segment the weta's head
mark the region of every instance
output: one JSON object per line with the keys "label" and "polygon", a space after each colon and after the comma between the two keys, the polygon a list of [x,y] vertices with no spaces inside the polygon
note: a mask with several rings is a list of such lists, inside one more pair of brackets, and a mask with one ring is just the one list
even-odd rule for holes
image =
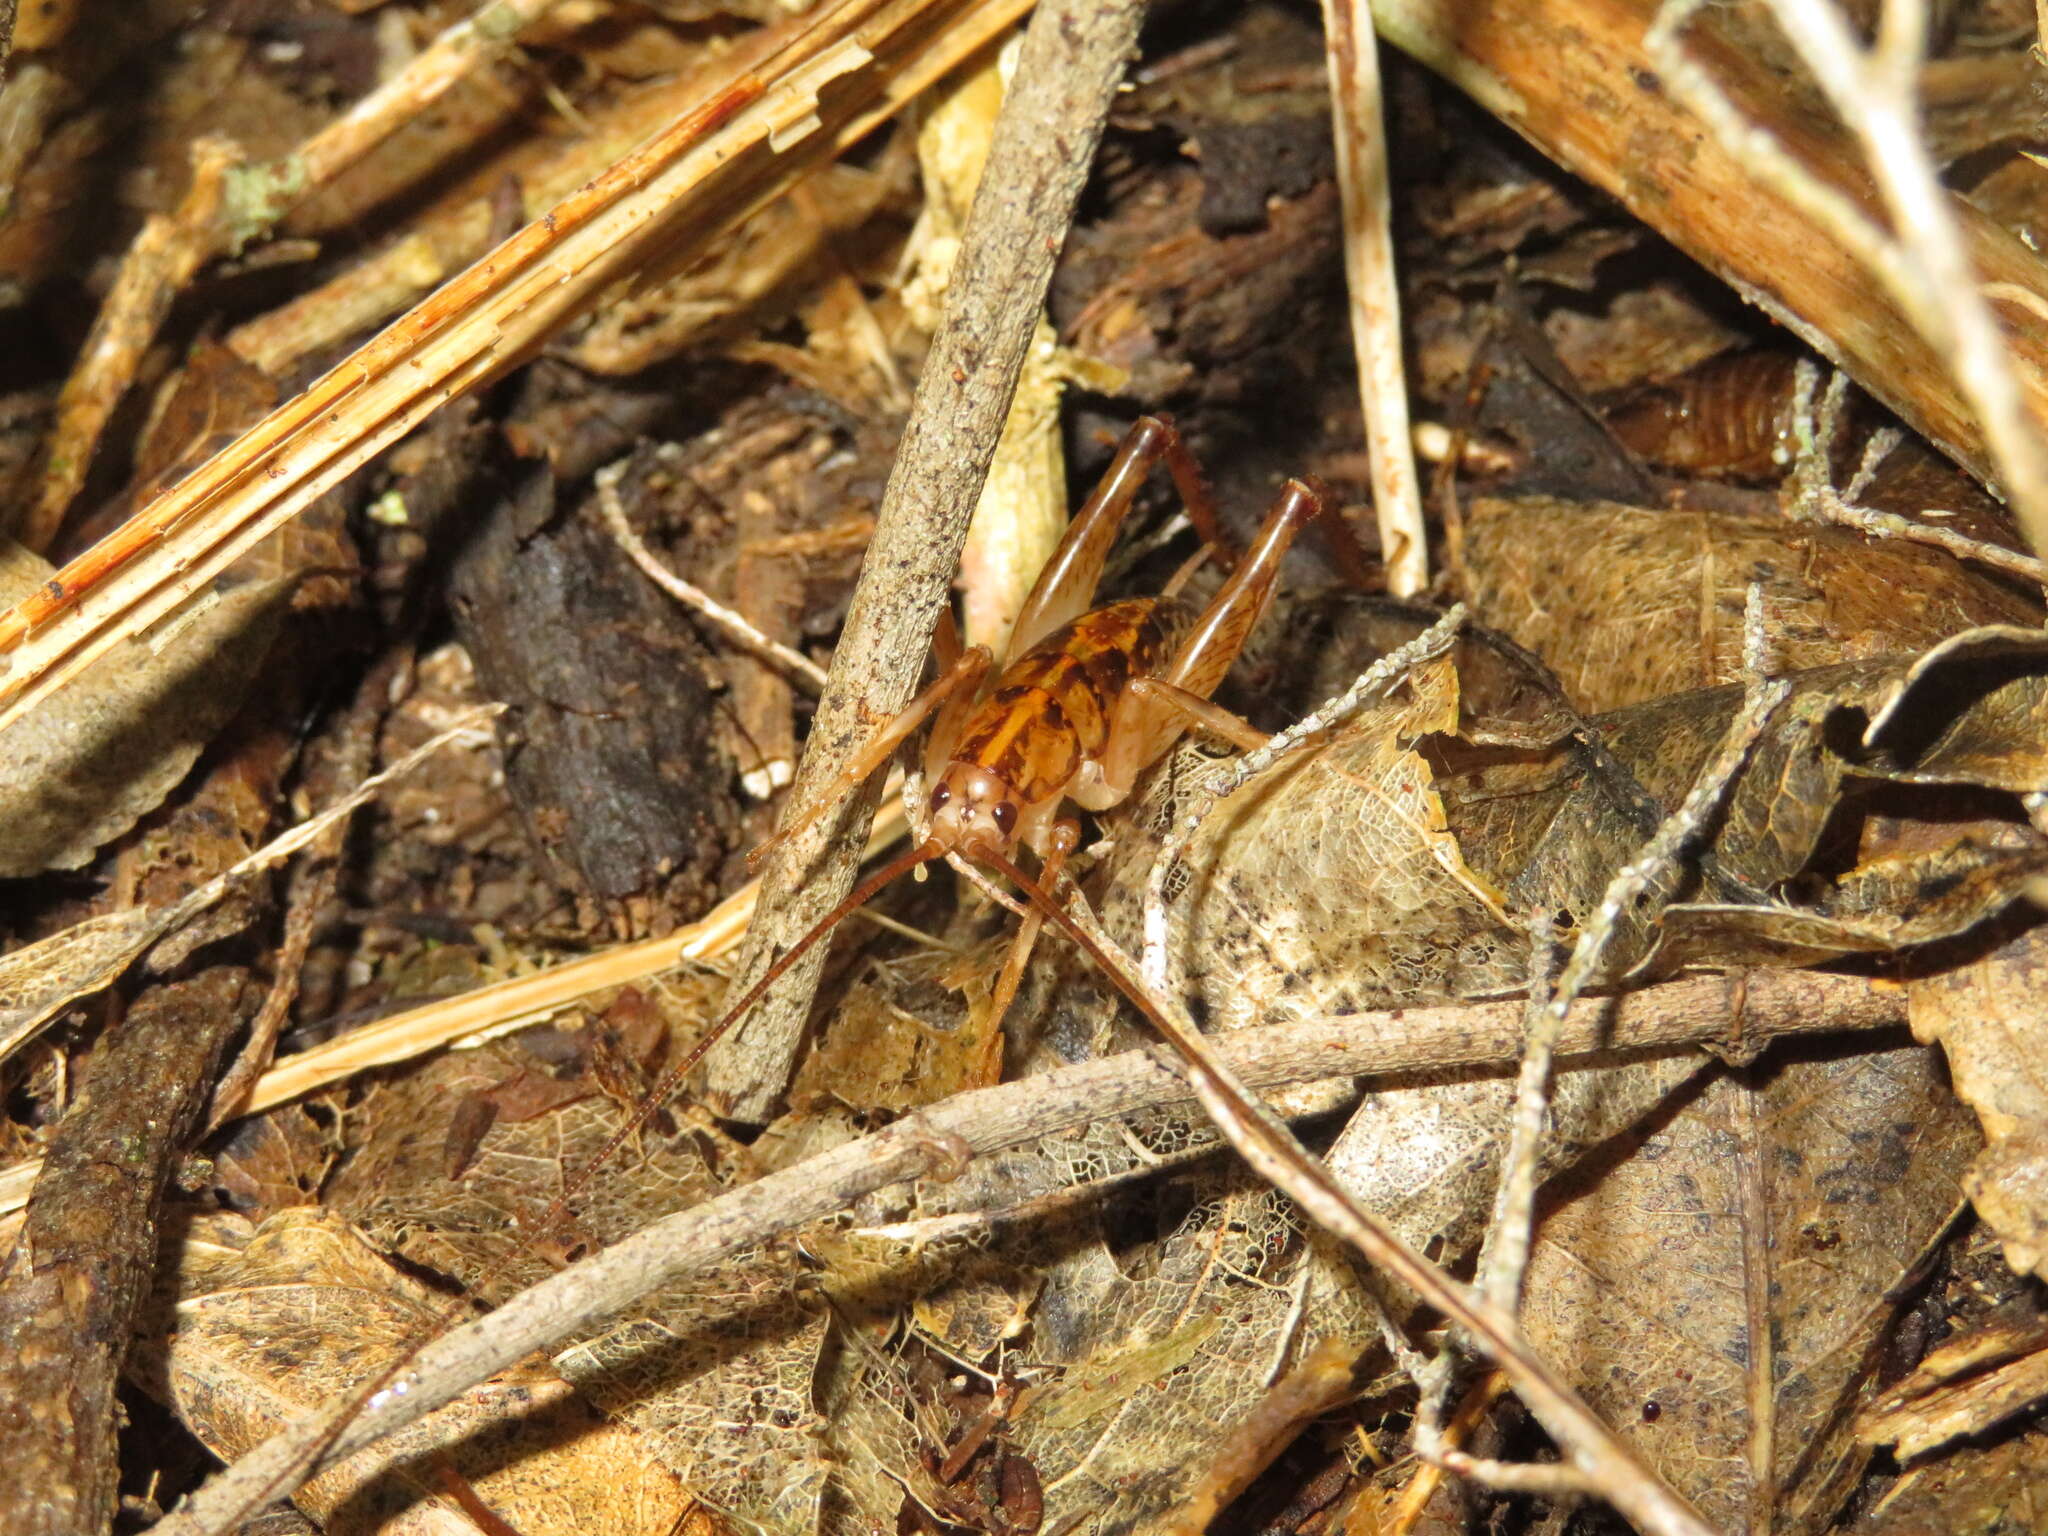
{"label": "weta's head", "polygon": [[956,760],[948,764],[929,794],[933,840],[945,848],[971,855],[986,849],[1013,859],[1017,832],[1022,818],[1016,793],[997,776],[979,765]]}

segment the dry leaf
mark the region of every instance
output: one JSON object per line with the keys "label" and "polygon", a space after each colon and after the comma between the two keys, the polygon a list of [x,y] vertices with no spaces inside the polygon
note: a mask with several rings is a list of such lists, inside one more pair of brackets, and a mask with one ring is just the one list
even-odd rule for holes
{"label": "dry leaf", "polygon": [[[788,1257],[772,1252],[639,1299],[628,1318],[558,1353],[555,1365],[580,1392],[634,1434],[644,1453],[686,1480],[693,1492],[722,1509],[775,1530],[807,1529],[829,1469],[810,1388],[829,1325],[826,1313],[790,1288]],[[377,1093],[352,1116],[352,1127],[369,1141],[330,1184],[329,1197],[376,1241],[467,1286],[523,1240],[514,1218],[533,1222],[610,1137],[632,1106],[607,1097],[592,1077],[573,1101],[527,1119],[496,1118],[459,1170],[448,1161],[450,1128],[470,1101],[519,1082],[542,1065],[510,1042],[442,1059]],[[696,1203],[721,1189],[695,1130],[656,1120],[576,1203],[571,1229],[546,1235],[543,1254],[521,1253],[498,1278],[488,1301],[542,1276],[553,1257],[624,1236],[661,1214]],[[687,993],[697,1009],[707,1008],[710,986],[694,982]]]}
{"label": "dry leaf", "polygon": [[2039,623],[2038,607],[1937,549],[1896,541],[1871,541],[1847,530],[1717,513],[1650,510],[1611,503],[1524,497],[1477,499],[1468,510],[1467,563],[1473,604],[1490,623],[1550,661],[1576,704],[1595,712],[1741,679],[1743,617],[1750,582],[1763,581],[1773,669],[1779,672],[1924,649],[1972,626]]}
{"label": "dry leaf", "polygon": [[1928,1052],[1912,1047],[1865,1054],[1833,1049],[1774,1051],[1751,1076],[1715,1069],[1549,1192],[1525,1288],[1525,1321],[1538,1348],[1717,1528],[1817,1532],[1831,1521],[1865,1457],[1850,1434],[1854,1408],[1874,1379],[1901,1290],[1956,1209],[1956,1180],[1978,1141]]}
{"label": "dry leaf", "polygon": [[[378,1256],[340,1217],[300,1208],[280,1213],[246,1236],[237,1252],[231,1223],[215,1223],[212,1244],[189,1252],[171,1336],[146,1346],[136,1367],[147,1385],[167,1391],[183,1419],[217,1454],[230,1459],[278,1427],[282,1420],[374,1375],[444,1313],[442,1305]],[[638,1436],[603,1423],[554,1372],[531,1364],[499,1376],[416,1428],[353,1458],[300,1491],[296,1502],[332,1535],[475,1530],[443,1487],[449,1467],[470,1484],[484,1503],[527,1536],[665,1536],[694,1502],[672,1475],[650,1460]]]}
{"label": "dry leaf", "polygon": [[1957,1093],[1978,1113],[1988,1145],[1969,1170],[1964,1185],[1980,1215],[2002,1239],[2007,1262],[2019,1273],[2048,1277],[2048,1007],[2048,934],[2038,928],[2010,941],[1988,956],[1910,985],[1909,1014],[1917,1038],[1940,1042],[1947,1056]]}
{"label": "dry leaf", "polygon": [[[201,597],[142,640],[123,641],[128,658],[64,689],[0,735],[0,877],[25,877],[49,868],[75,869],[163,801],[236,708],[267,651],[293,583],[267,579]],[[8,578],[17,581],[31,573],[18,551],[7,559]],[[33,579],[0,592],[0,607],[15,601],[36,584]]]}

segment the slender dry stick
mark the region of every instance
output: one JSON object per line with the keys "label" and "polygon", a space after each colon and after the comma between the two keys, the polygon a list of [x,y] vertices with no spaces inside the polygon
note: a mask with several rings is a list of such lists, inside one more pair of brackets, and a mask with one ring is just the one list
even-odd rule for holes
{"label": "slender dry stick", "polygon": [[65,1536],[113,1529],[119,1479],[118,1428],[124,1416],[116,1393],[134,1316],[148,1297],[157,1258],[158,1217],[171,1176],[200,1127],[215,1061],[254,1006],[242,969],[222,967],[147,991],[94,1057],[85,1090],[55,1129],[22,1238],[0,1273],[0,1337],[8,1363],[7,1410],[0,1418],[0,1528],[15,1536]]}
{"label": "slender dry stick", "polygon": [[[1140,0],[1046,0],[1031,19],[967,223],[948,291],[945,319],[933,341],[877,519],[876,529],[789,801],[799,810],[830,790],[876,724],[904,707],[916,684],[1072,215],[1142,19]],[[764,898],[733,985],[745,988],[850,889],[858,849],[845,828],[866,823],[879,792],[872,783],[778,848],[762,878]],[[706,1060],[706,1082],[715,1104],[738,1119],[764,1119],[783,1089],[824,960],[821,950],[797,966]]]}
{"label": "slender dry stick", "polygon": [[1729,725],[1722,742],[1679,807],[1665,819],[1643,849],[1613,877],[1543,1007],[1531,1018],[1518,1081],[1516,1104],[1494,1208],[1480,1256],[1481,1284],[1498,1306],[1517,1306],[1532,1241],[1537,1175],[1557,1038],[1569,1009],[1598,974],[1626,916],[1641,894],[1663,883],[1690,847],[1694,846],[1742,768],[1768,720],[1791,691],[1788,682],[1761,682]]}
{"label": "slender dry stick", "polygon": [[1376,39],[1368,0],[1323,0],[1338,176],[1342,204],[1348,298],[1375,507],[1389,589],[1395,596],[1416,596],[1428,588],[1428,557],[1421,490],[1412,447],[1391,219],[1390,186]]}
{"label": "slender dry stick", "polygon": [[1822,183],[1783,151],[1768,132],[1749,121],[1688,56],[1679,36],[1704,0],[1673,0],[1660,15],[1646,42],[1680,95],[1711,124],[1729,150],[1772,186],[1834,232],[1882,282],[1936,355],[1948,358],[1956,383],[1975,416],[1999,480],[2035,550],[2048,549],[2048,449],[2028,408],[2007,343],[1990,311],[1948,194],[1920,132],[1916,82],[1925,55],[1925,0],[1886,0],[1875,47],[1861,48],[1831,0],[1769,0],[1769,9],[1841,117],[1863,145],[1864,160],[1890,218],[1892,232],[1883,231],[1849,198]]}
{"label": "slender dry stick", "polygon": [[1916,522],[1894,513],[1882,512],[1856,503],[1885,455],[1898,444],[1899,434],[1893,428],[1877,432],[1867,444],[1849,484],[1837,490],[1831,482],[1832,449],[1840,428],[1847,376],[1836,372],[1817,405],[1814,398],[1818,369],[1803,362],[1797,374],[1791,428],[1797,450],[1785,511],[1794,518],[1833,522],[1876,538],[1892,538],[1934,546],[1960,559],[1987,565],[2048,588],[2048,562],[1932,524]]}
{"label": "slender dry stick", "polygon": [[1532,1236],[1537,1164],[1547,1116],[1559,1017],[1550,1010],[1554,980],[1553,921],[1548,912],[1537,913],[1529,925],[1531,958],[1526,1026],[1508,1147],[1478,1271],[1480,1288],[1497,1307],[1517,1311]]}
{"label": "slender dry stick", "polygon": [[228,172],[241,155],[231,141],[207,136],[191,146],[191,184],[175,213],[150,216],[130,247],[73,370],[60,392],[34,497],[15,531],[17,541],[39,553],[49,548],[76,493],[83,484],[99,440],[176,297],[215,250],[214,232],[225,197]]}
{"label": "slender dry stick", "polygon": [[[960,1155],[983,1156],[1107,1119],[1189,1101],[1195,1091],[1155,1047],[947,1098],[873,1134],[671,1216],[516,1296],[490,1315],[428,1346],[403,1379],[404,1392],[387,1392],[328,1452],[338,1459],[415,1420],[533,1349],[547,1348],[654,1287],[700,1272],[810,1221],[836,1214],[878,1188],[940,1168],[957,1175]],[[1895,1028],[1904,1020],[1904,995],[1853,977],[1789,971],[1757,974],[1734,986],[1725,978],[1699,978],[1573,1008],[1559,1046],[1569,1065],[1605,1064],[1615,1052],[1722,1041],[1740,1048],[1775,1034]],[[1236,1032],[1214,1046],[1246,1081],[1263,1087],[1380,1071],[1394,1078],[1419,1066],[1509,1063],[1520,1050],[1523,1005],[1515,1002],[1370,1013]],[[256,1449],[157,1528],[161,1536],[198,1536],[206,1519],[268,1489],[326,1427],[319,1411]]]}
{"label": "slender dry stick", "polygon": [[[702,924],[392,1016],[277,1063],[259,1079],[243,1112],[253,1115],[369,1071],[410,1061],[458,1042],[496,1035],[546,1018],[567,1004],[606,989],[656,978],[680,965],[712,959],[736,944],[752,899],[752,886]],[[1727,1014],[1729,988],[1719,980],[1674,983],[1630,994],[1618,1004],[1580,1002],[1570,1014],[1559,1052],[1713,1044],[1739,1028],[1746,1037],[1780,1033],[1889,1027],[1904,1021],[1903,1002],[1853,978],[1771,972],[1744,983],[1751,990],[1739,1019]],[[1305,1062],[1323,1050],[1326,1073],[1485,1064],[1500,1066],[1517,1059],[1524,1032],[1522,1003],[1485,1003],[1351,1015],[1340,1021],[1319,1021],[1232,1037],[1265,1059]],[[0,1170],[0,1216],[21,1209],[40,1165],[32,1160]],[[1610,1039],[1600,1021],[1612,1013],[1614,1033]],[[871,855],[890,839],[878,836],[870,845]]]}
{"label": "slender dry stick", "polygon": [[[269,990],[231,1065],[217,1076],[204,1126],[207,1136],[247,1111],[248,1099],[274,1061],[276,1044],[299,994],[304,964],[325,910],[336,889],[347,821],[337,821],[301,856],[288,877],[282,938],[274,957]],[[338,799],[355,789],[372,771],[378,728],[391,707],[399,685],[412,680],[416,657],[413,645],[399,644],[377,659],[358,684],[351,703],[308,754],[305,787],[316,801]]]}
{"label": "slender dry stick", "polygon": [[824,689],[828,674],[803,654],[767,636],[741,614],[663,566],[630,525],[617,487],[631,460],[622,459],[597,471],[594,477],[601,517],[616,541],[640,569],[664,591],[718,628],[727,638],[800,683],[814,696]]}
{"label": "slender dry stick", "polygon": [[244,167],[233,173],[223,250],[238,251],[332,181],[484,63],[501,54],[512,40],[560,0],[485,0],[474,13],[450,25],[394,75],[289,154],[264,164]]}

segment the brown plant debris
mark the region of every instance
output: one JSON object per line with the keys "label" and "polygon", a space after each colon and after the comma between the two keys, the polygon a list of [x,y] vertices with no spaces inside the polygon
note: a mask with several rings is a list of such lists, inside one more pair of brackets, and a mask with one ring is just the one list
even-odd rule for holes
{"label": "brown plant debris", "polygon": [[[2048,1528],[2048,1042],[2039,911],[2048,900],[2047,273],[2039,15],[2025,0],[1501,0],[1148,7],[1117,0],[69,0],[20,11],[0,89],[0,1297],[0,1529],[911,1536],[1614,1536],[1990,1536]],[[937,672],[936,615],[997,650],[1048,552],[1137,416],[1167,416],[1201,466],[1136,494],[1096,597],[1207,599],[1289,479],[1315,484],[1352,540],[1305,534],[1208,710],[1115,806],[1087,813],[1053,887],[1148,984],[1176,1058],[1093,959],[1048,921],[1009,996],[1016,917],[962,874],[895,882],[838,924],[661,1104],[645,1095],[921,814],[866,802],[839,770]],[[826,788],[846,791],[751,880],[746,854]],[[1085,726],[1049,693],[1018,705],[1038,743]]]}

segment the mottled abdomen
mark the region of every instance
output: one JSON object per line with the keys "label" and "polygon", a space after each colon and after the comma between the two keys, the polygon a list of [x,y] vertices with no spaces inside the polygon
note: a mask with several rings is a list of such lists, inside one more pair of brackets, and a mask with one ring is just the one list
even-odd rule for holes
{"label": "mottled abdomen", "polygon": [[1101,756],[1126,685],[1134,678],[1160,674],[1193,613],[1173,599],[1131,599],[1096,609],[1055,630],[1005,668],[966,725],[952,759],[977,764],[1004,781],[1026,805],[1041,803],[1065,792],[1085,759]]}

